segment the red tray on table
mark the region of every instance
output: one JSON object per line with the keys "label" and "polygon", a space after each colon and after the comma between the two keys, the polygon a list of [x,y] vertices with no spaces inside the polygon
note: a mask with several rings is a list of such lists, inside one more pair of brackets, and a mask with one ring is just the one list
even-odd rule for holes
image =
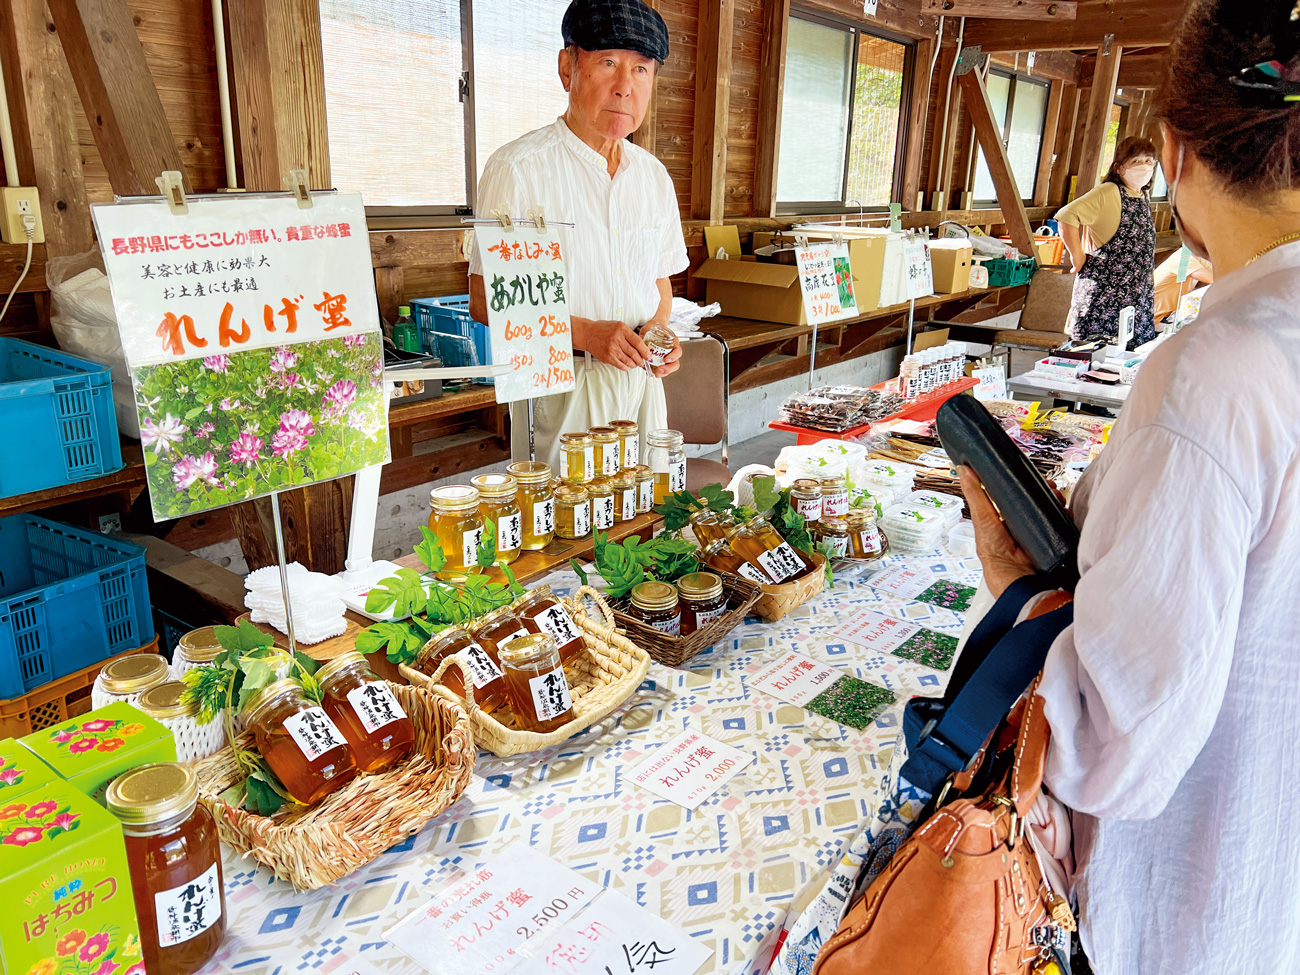
{"label": "red tray on table", "polygon": [[[769,423],[770,428],[798,434],[797,445],[811,444],[827,439],[852,439],[867,432],[872,424],[901,419],[908,419],[922,422],[934,420],[941,405],[949,399],[974,388],[978,385],[978,380],[970,377],[964,377],[958,381],[945,386],[904,405],[899,411],[884,418],[837,432],[818,430],[774,420]],[[869,388],[883,391],[890,382],[885,382]]]}

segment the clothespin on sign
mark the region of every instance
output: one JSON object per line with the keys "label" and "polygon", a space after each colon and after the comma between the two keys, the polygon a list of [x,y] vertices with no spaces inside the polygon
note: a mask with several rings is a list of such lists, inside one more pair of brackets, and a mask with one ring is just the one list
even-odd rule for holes
{"label": "clothespin on sign", "polygon": [[527,216],[533,221],[536,228],[540,233],[545,233],[547,229],[545,221],[544,208],[539,205],[527,211]]}
{"label": "clothespin on sign", "polygon": [[836,247],[843,246],[845,242],[845,237],[841,234],[838,233],[833,236],[833,243]]}
{"label": "clothespin on sign", "polygon": [[308,181],[307,171],[303,169],[293,169],[287,174],[291,192],[295,195],[299,209],[305,209],[313,207]]}
{"label": "clothespin on sign", "polygon": [[515,229],[508,211],[503,208],[499,208],[491,211],[491,215],[496,218],[507,232],[511,232]]}
{"label": "clothespin on sign", "polygon": [[154,180],[172,214],[182,215],[188,213],[188,207],[183,184],[183,175],[178,171],[166,171]]}
{"label": "clothespin on sign", "polygon": [[802,248],[808,246],[808,237],[804,234],[795,234],[794,238],[797,246]]}

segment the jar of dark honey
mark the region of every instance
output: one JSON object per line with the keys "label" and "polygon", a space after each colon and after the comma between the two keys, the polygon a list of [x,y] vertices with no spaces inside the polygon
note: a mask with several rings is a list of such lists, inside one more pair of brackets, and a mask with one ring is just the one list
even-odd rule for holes
{"label": "jar of dark honey", "polygon": [[546,633],[554,639],[562,662],[566,662],[584,650],[586,645],[580,629],[548,585],[541,585],[520,598],[512,607],[530,633]]}
{"label": "jar of dark honey", "polygon": [[394,766],[408,755],[414,743],[414,729],[411,721],[388,684],[373,673],[365,656],[358,652],[349,652],[323,663],[315,674],[322,693],[324,709],[347,738],[356,767],[363,773],[382,772]]}
{"label": "jar of dark honey", "polygon": [[627,611],[628,615],[640,620],[647,625],[674,636],[680,634],[681,612],[678,602],[678,590],[671,584],[652,580],[640,583],[632,588],[630,595],[630,605]]}
{"label": "jar of dark honey", "polygon": [[535,634],[513,641],[500,655],[510,702],[517,726],[523,730],[548,734],[572,719],[572,697],[554,640],[549,634]]}
{"label": "jar of dark honey", "polygon": [[[415,670],[432,678],[445,658],[464,651],[463,659],[468,668],[474,692],[474,701],[488,715],[506,706],[506,689],[495,644],[479,644],[463,627],[449,627],[423,648],[413,664]],[[467,698],[461,669],[450,665],[437,680],[454,694],[462,698]]]}
{"label": "jar of dark honey", "polygon": [[467,628],[474,639],[483,644],[490,644],[496,648],[498,653],[503,650],[515,639],[529,635],[529,631],[520,617],[510,606],[504,606],[489,612],[474,622],[467,624]]}
{"label": "jar of dark honey", "polygon": [[684,636],[703,628],[711,622],[726,613],[728,604],[721,578],[716,574],[708,572],[695,572],[684,575],[676,581],[681,609],[680,633]]}
{"label": "jar of dark honey", "polygon": [[253,731],[261,755],[292,797],[301,804],[312,805],[340,788],[355,777],[357,769],[343,734],[324,710],[307,699],[301,687],[291,679],[277,680],[258,692],[240,712],[244,724]]}
{"label": "jar of dark honey", "polygon": [[772,581],[763,570],[745,560],[732,550],[726,539],[720,539],[710,545],[701,552],[701,560],[711,568],[741,576],[760,585],[770,584]]}

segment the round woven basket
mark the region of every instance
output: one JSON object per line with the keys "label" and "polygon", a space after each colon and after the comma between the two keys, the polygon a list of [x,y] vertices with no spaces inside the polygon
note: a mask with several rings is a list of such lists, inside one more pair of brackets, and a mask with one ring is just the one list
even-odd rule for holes
{"label": "round woven basket", "polygon": [[763,593],[754,605],[751,611],[767,622],[778,622],[793,610],[821,593],[825,586],[825,556],[814,552],[811,556],[817,567],[790,582],[777,585],[765,584],[761,587]]}
{"label": "round woven basket", "polygon": [[[405,761],[384,773],[361,775],[313,807],[293,805],[268,818],[234,807],[219,797],[242,778],[229,746],[196,764],[201,800],[217,818],[220,839],[237,851],[250,855],[279,878],[304,891],[332,884],[419,830],[457,800],[469,782],[476,754],[466,710],[443,697],[416,687],[390,683],[391,689],[415,726],[415,748]],[[250,735],[240,737],[241,747],[256,748]]]}
{"label": "round woven basket", "polygon": [[[473,684],[466,673],[464,684],[469,694],[469,699],[459,697],[437,681],[449,666],[461,666],[455,654],[442,662],[431,678],[406,665],[400,667],[402,675],[414,685],[425,687],[442,698],[468,708],[475,743],[502,757],[535,751],[564,741],[605,717],[628,699],[638,688],[649,668],[651,657],[617,629],[612,611],[602,595],[591,587],[582,586],[572,599],[562,600],[574,621],[582,630],[586,648],[566,664],[566,674],[570,679],[574,718],[550,733],[539,733],[517,729],[509,712],[503,715],[504,721],[481,711],[473,701]],[[602,619],[592,619],[585,606],[584,598],[589,598],[598,608]]]}

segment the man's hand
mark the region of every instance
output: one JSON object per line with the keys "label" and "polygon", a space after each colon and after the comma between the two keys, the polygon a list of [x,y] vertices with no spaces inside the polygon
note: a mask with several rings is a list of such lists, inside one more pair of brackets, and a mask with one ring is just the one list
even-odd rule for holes
{"label": "man's hand", "polygon": [[[664,364],[656,367],[652,367],[651,371],[654,376],[661,379],[676,371],[680,366],[680,359],[682,355],[682,349],[680,341],[677,335],[673,332],[673,348],[665,358]],[[648,323],[639,330],[643,333],[652,327],[654,323]]]}
{"label": "man's hand", "polygon": [[985,582],[992,595],[997,598],[1017,579],[1036,572],[1032,562],[1011,536],[975,472],[969,467],[963,466],[958,468],[961,486],[969,507],[975,535],[977,554],[982,564]]}
{"label": "man's hand", "polygon": [[575,350],[589,352],[602,362],[624,371],[642,366],[649,355],[649,349],[638,335],[625,323],[617,321],[581,319],[573,318],[573,343]]}

